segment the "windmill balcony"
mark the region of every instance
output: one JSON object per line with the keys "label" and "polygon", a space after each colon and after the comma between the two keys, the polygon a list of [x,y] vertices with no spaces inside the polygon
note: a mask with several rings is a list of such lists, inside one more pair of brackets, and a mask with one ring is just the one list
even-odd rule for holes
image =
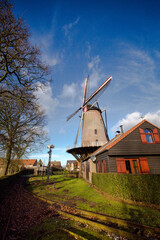
{"label": "windmill balcony", "polygon": [[107,142],[105,141],[93,141],[95,142],[91,142],[87,144],[76,144],[78,145],[74,144],[72,145],[67,147],[67,150],[75,148],[84,147],[98,147],[102,146]]}

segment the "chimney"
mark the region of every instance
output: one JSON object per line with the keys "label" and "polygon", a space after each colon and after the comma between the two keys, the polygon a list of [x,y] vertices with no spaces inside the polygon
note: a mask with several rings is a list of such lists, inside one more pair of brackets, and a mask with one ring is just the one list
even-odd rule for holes
{"label": "chimney", "polygon": [[120,125],[121,133],[123,134],[124,133],[123,126],[124,125]]}

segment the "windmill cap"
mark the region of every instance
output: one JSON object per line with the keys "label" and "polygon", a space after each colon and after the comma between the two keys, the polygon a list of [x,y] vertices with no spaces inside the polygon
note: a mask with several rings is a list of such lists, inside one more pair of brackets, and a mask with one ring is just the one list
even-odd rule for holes
{"label": "windmill cap", "polygon": [[99,110],[97,111],[102,112],[101,109],[95,106],[90,105],[92,104],[87,104],[87,111],[92,110]]}

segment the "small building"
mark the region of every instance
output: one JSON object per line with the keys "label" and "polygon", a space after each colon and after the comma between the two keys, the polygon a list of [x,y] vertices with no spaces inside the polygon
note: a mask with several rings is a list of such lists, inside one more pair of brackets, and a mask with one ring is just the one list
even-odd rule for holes
{"label": "small building", "polygon": [[34,169],[34,174],[37,175],[46,175],[47,173],[47,166],[41,166],[37,165]]}
{"label": "small building", "polygon": [[77,171],[78,169],[78,164],[76,160],[67,160],[66,169],[69,171]]}
{"label": "small building", "polygon": [[41,166],[38,164],[37,159],[20,159],[19,162],[19,169],[24,170],[24,169],[26,170],[27,168],[27,172],[30,174],[33,173],[31,174],[40,175],[46,175],[47,171],[47,166]]}
{"label": "small building", "polygon": [[61,162],[62,161],[51,161],[50,166],[51,168],[56,169],[62,169]]}
{"label": "small building", "polygon": [[20,158],[19,163],[22,169],[23,168],[29,169],[37,166],[37,159],[21,159]]}
{"label": "small building", "polygon": [[133,127],[125,133],[120,133],[114,138],[110,141],[105,144],[93,153],[83,161],[82,166],[82,176],[87,180],[91,182],[92,178],[92,172],[105,173],[110,173],[133,174],[160,174],[160,128],[159,128],[146,120],[143,120],[138,124]]}

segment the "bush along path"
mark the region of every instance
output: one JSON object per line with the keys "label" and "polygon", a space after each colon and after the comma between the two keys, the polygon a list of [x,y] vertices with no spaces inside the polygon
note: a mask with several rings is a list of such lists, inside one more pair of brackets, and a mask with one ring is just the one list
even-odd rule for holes
{"label": "bush along path", "polygon": [[[33,178],[29,181],[31,182],[30,189],[40,199],[42,199],[47,202],[54,206],[57,205],[57,212],[62,216],[66,218],[72,222],[80,223],[91,227],[96,232],[97,230],[104,234],[105,232],[105,237],[109,237],[113,239],[159,239],[160,233],[160,227],[153,227],[147,226],[140,224],[135,223],[121,219],[93,212],[79,209],[75,207],[76,203],[75,204],[75,199],[80,200],[86,203],[86,199],[84,198],[69,196],[69,191],[74,188],[79,186],[76,185],[76,181],[80,182],[84,180],[79,179],[75,179],[67,178],[63,176],[54,176],[54,181],[51,181],[48,186],[39,178]],[[53,185],[52,183],[56,184],[56,189],[53,190]],[[104,235],[97,239],[105,239]],[[90,205],[93,205],[93,202],[90,201]],[[94,235],[94,238],[86,238],[89,239],[96,239]],[[83,190],[79,187],[78,190],[79,191]],[[85,234],[81,234],[84,238],[86,233]],[[85,192],[82,194],[85,195]],[[62,192],[63,186],[64,188]]]}

